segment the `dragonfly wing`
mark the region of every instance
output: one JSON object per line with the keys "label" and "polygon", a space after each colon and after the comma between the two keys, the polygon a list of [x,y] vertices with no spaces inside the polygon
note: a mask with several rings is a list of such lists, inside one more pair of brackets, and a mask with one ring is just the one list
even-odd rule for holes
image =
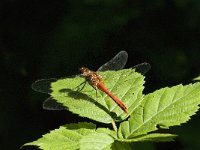
{"label": "dragonfly wing", "polygon": [[121,51],[109,61],[100,67],[97,71],[101,71],[114,70],[118,70],[123,69],[127,61],[128,57],[128,53],[125,51]]}
{"label": "dragonfly wing", "polygon": [[66,107],[65,107],[61,104],[57,102],[55,102],[57,101],[52,98],[50,97],[43,102],[43,107],[42,105],[43,109],[48,110],[66,110]]}
{"label": "dragonfly wing", "polygon": [[151,65],[148,63],[145,62],[134,66],[133,69],[135,69],[135,71],[142,74],[143,75],[147,73],[151,68]]}
{"label": "dragonfly wing", "polygon": [[48,79],[41,79],[34,82],[31,87],[32,87],[33,90],[43,93],[51,93],[52,92],[51,87],[51,83],[57,81],[57,79],[55,78],[52,78]]}

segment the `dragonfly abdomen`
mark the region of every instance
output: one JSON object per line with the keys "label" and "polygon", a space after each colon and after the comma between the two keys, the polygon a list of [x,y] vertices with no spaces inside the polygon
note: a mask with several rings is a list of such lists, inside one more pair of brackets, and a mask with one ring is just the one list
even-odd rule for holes
{"label": "dragonfly abdomen", "polygon": [[100,82],[99,81],[98,87],[97,85],[98,89],[99,89],[105,93],[116,102],[121,109],[125,112],[128,113],[128,110],[126,106],[122,103],[120,99],[119,99],[114,95]]}

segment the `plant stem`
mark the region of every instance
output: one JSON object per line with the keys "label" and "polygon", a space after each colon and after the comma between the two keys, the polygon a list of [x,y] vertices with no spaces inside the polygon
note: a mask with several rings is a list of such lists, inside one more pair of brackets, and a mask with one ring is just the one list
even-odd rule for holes
{"label": "plant stem", "polygon": [[117,133],[117,127],[115,121],[113,119],[112,124],[113,128]]}

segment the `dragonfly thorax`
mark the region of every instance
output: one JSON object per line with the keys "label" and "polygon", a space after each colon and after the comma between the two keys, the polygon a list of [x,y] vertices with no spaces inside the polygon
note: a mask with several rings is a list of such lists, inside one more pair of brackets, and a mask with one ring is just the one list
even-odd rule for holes
{"label": "dragonfly thorax", "polygon": [[92,71],[89,69],[85,67],[81,67],[80,70],[82,74],[86,79],[89,84],[96,88],[101,81],[102,83],[102,80],[100,76],[100,74],[99,76],[96,72]]}

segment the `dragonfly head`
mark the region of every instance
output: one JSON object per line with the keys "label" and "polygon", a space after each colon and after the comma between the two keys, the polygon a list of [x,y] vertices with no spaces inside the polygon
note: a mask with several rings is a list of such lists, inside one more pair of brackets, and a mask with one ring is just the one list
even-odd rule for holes
{"label": "dragonfly head", "polygon": [[81,67],[80,70],[80,72],[84,75],[88,74],[88,73],[90,70],[89,69],[85,67]]}

